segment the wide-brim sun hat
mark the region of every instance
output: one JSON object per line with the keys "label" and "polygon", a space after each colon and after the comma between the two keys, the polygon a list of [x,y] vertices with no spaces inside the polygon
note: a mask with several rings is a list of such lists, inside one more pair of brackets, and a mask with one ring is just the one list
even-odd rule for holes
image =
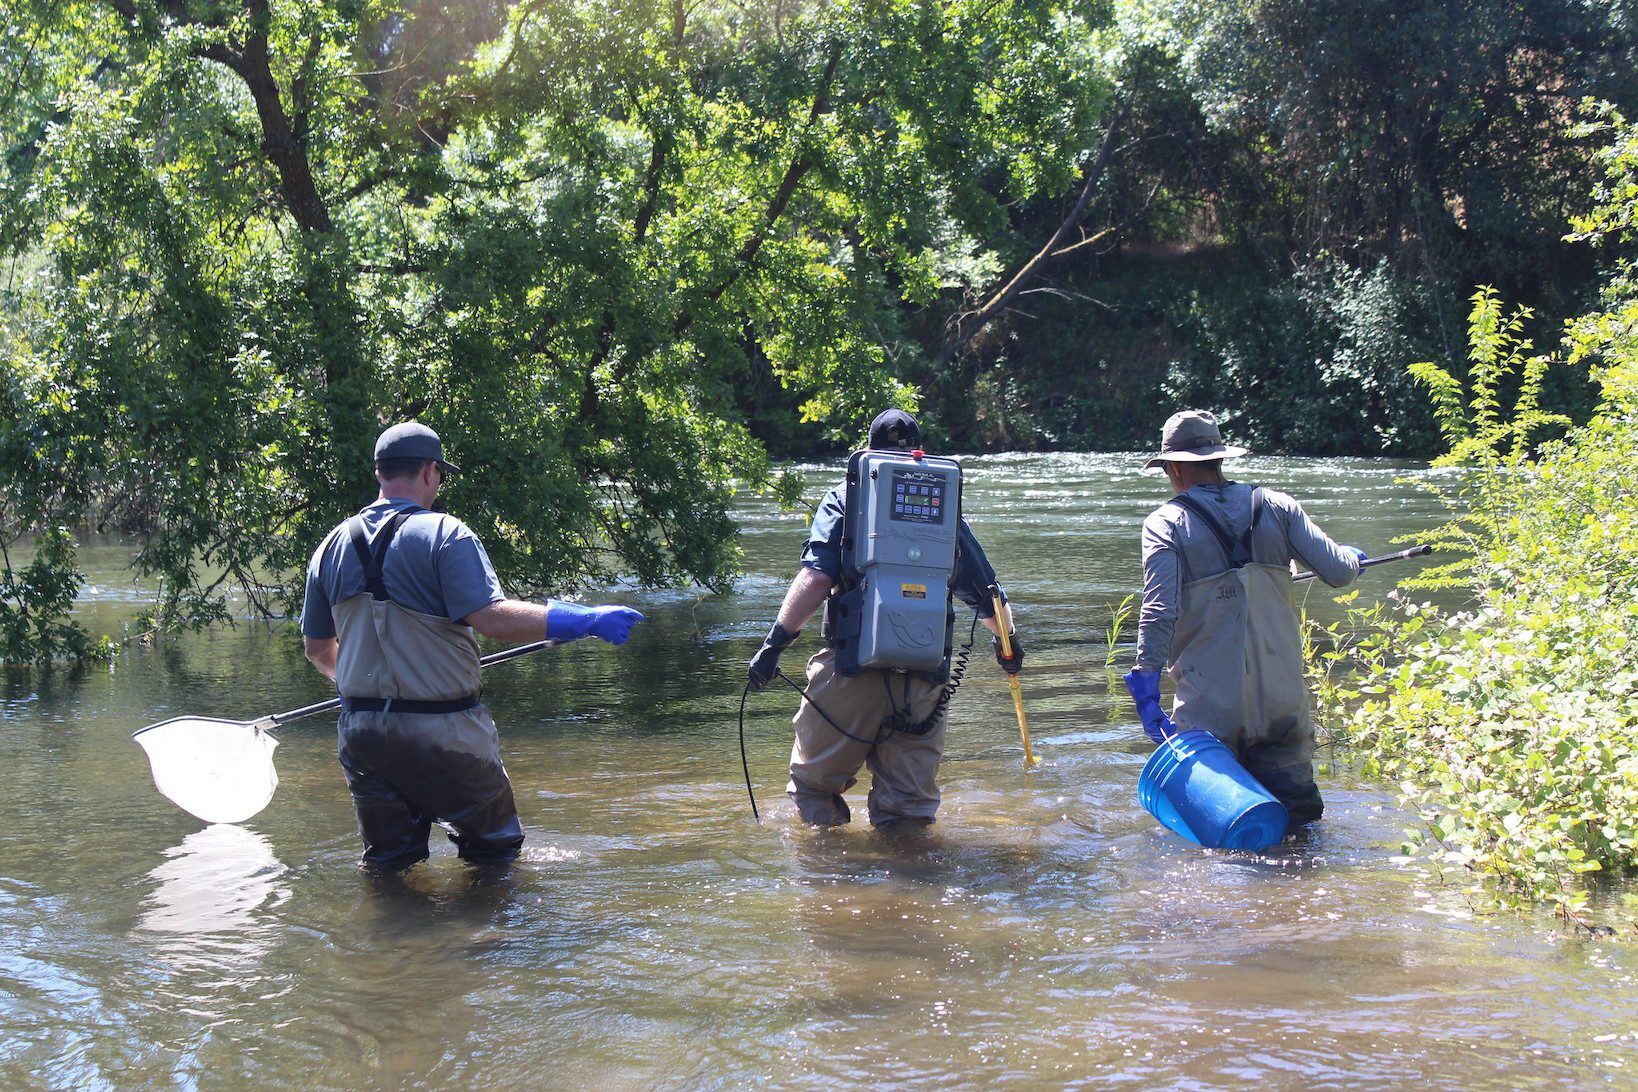
{"label": "wide-brim sun hat", "polygon": [[1250,449],[1225,443],[1214,415],[1206,411],[1186,410],[1172,415],[1164,425],[1160,452],[1145,463],[1145,469],[1158,467],[1167,462],[1202,462],[1236,458],[1250,454]]}

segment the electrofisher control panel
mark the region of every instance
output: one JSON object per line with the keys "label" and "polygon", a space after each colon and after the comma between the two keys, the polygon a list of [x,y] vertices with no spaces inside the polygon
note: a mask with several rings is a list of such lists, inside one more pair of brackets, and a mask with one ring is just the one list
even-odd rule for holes
{"label": "electrofisher control panel", "polygon": [[858,612],[857,667],[936,672],[948,656],[950,583],[955,565],[959,529],[962,474],[959,464],[950,458],[873,450],[857,452],[850,461],[845,516],[846,546],[860,581],[856,606]]}

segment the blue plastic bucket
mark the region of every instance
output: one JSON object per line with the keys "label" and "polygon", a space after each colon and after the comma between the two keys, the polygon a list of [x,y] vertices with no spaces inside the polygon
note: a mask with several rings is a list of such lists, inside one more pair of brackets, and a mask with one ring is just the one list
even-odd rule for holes
{"label": "blue plastic bucket", "polygon": [[1204,730],[1188,730],[1173,735],[1156,749],[1139,776],[1138,794],[1141,805],[1164,826],[1187,839],[1206,848],[1250,850],[1272,847],[1283,839],[1289,821],[1286,809],[1241,766],[1227,746]]}

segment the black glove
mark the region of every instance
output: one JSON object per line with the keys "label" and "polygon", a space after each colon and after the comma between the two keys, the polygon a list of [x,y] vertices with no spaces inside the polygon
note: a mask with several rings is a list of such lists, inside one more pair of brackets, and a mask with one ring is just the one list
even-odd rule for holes
{"label": "black glove", "polygon": [[775,622],[757,654],[750,661],[748,667],[748,680],[752,689],[761,692],[777,674],[779,655],[795,640],[799,633],[791,633]]}
{"label": "black glove", "polygon": [[1008,675],[1015,675],[1020,672],[1024,658],[1024,651],[1016,632],[1009,634],[1009,639],[1012,655],[1008,657],[1003,655],[999,636],[992,636],[992,643],[997,663]]}

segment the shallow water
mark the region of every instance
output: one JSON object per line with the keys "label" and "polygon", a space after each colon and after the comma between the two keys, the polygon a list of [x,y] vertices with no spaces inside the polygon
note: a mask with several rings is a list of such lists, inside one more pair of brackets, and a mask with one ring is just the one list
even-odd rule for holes
{"label": "shallow water", "polygon": [[[596,1086],[1058,1085],[1088,1079],[1140,1085],[1634,1086],[1638,961],[1627,947],[1566,932],[1545,916],[1480,917],[1394,856],[1406,820],[1386,793],[1339,770],[1324,777],[1328,813],[1311,837],[1264,857],[1204,853],[1163,832],[1137,805],[1133,786],[1147,751],[1125,700],[1109,699],[1101,639],[1109,607],[1137,585],[1136,522],[1162,495],[1129,457],[1069,456],[970,459],[966,509],[1016,601],[1029,657],[1024,680],[1041,767],[1026,775],[1004,678],[981,652],[953,708],[940,823],[920,836],[804,829],[781,794],[793,695],[753,695],[748,730],[763,823],[750,819],[734,736],[743,670],[792,573],[804,519],[746,504],[747,576],[735,596],[610,593],[651,618],[621,651],[585,643],[493,669],[488,690],[529,838],[524,862],[506,874],[471,873],[438,844],[433,860],[398,880],[372,880],[354,869],[358,845],[329,721],[319,717],[280,729],[280,789],[271,807],[243,827],[202,827],[156,794],[130,730],[181,712],[249,717],[326,697],[290,626],[250,624],[125,653],[108,669],[0,682],[0,1079],[33,1085]],[[1439,519],[1427,498],[1392,482],[1406,468],[1380,462],[1259,460],[1259,480],[1296,492],[1337,537],[1372,549]],[[86,620],[106,625],[133,609],[117,543],[96,548]],[[1362,581],[1369,595],[1391,588],[1393,572],[1380,568]],[[1311,612],[1335,616],[1324,589],[1306,595]],[[812,499],[836,472],[810,467]]]}

